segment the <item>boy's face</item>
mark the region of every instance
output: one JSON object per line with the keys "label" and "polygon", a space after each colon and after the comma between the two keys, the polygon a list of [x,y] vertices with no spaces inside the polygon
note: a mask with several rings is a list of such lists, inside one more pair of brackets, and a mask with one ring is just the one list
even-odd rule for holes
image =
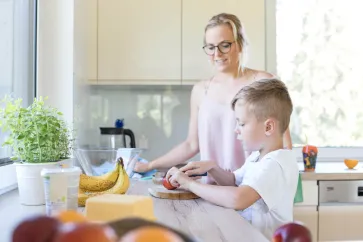
{"label": "boy's face", "polygon": [[235,133],[236,131],[237,135],[237,139],[241,140],[243,145],[244,150],[249,151],[256,151],[260,150],[263,146],[265,135],[265,126],[264,122],[259,122],[253,113],[249,111],[247,105],[241,105],[242,103],[241,101],[237,101],[235,108],[235,114],[237,122]]}

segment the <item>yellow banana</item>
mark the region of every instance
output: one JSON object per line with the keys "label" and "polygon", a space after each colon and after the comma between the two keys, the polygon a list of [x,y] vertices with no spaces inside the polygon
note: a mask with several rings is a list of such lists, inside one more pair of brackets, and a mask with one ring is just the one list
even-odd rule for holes
{"label": "yellow banana", "polygon": [[98,191],[98,192],[86,190],[80,188],[79,190],[78,199],[78,205],[81,206],[85,206],[86,202],[87,199],[94,196],[105,194],[125,194],[127,191],[130,185],[130,181],[129,177],[126,172],[123,165],[122,160],[119,162],[121,163],[119,167],[119,175],[117,180],[113,187],[103,191]]}
{"label": "yellow banana", "polygon": [[81,174],[80,177],[80,181],[79,188],[84,190],[95,191],[103,191],[110,188],[114,186],[118,178],[119,174],[119,170],[120,164],[119,160],[116,164],[115,169],[103,175],[99,176],[89,176],[85,174]]}

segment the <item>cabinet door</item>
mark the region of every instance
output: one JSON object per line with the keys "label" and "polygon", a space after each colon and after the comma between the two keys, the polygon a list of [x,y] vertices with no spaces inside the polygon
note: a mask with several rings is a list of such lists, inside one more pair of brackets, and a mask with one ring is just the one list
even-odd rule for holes
{"label": "cabinet door", "polygon": [[346,206],[319,206],[319,241],[350,241],[357,240],[361,241],[363,237],[363,206],[352,205]]}
{"label": "cabinet door", "polygon": [[181,0],[154,0],[150,1],[140,0],[98,0],[99,9],[98,18],[98,77],[100,83],[110,81],[129,81],[146,80],[152,82],[153,80],[170,80],[175,79],[180,85],[181,73]]}
{"label": "cabinet door", "polygon": [[294,207],[294,221],[303,223],[306,227],[308,227],[313,237],[313,241],[316,242],[318,241],[318,215],[317,206],[301,206],[297,207]]}
{"label": "cabinet door", "polygon": [[74,67],[76,75],[84,80],[92,82],[96,82],[97,78],[97,0],[75,0],[74,3],[74,59]]}
{"label": "cabinet door", "polygon": [[210,18],[214,15],[224,12],[235,14],[239,18],[243,25],[249,42],[249,55],[247,64],[250,68],[265,69],[265,22],[264,0],[226,0],[222,2],[218,0],[183,0],[183,5],[182,44],[182,71],[183,83],[191,82],[211,77],[213,70],[211,64],[208,63],[207,58],[203,50],[204,30]]}
{"label": "cabinet door", "polygon": [[302,182],[303,194],[303,202],[295,204],[295,207],[300,206],[318,206],[318,186],[317,181],[307,181],[303,180]]}

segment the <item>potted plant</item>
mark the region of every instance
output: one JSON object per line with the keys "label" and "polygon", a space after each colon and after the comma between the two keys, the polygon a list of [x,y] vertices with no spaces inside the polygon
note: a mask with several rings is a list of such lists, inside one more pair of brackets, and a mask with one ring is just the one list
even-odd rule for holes
{"label": "potted plant", "polygon": [[62,114],[56,109],[45,105],[46,98],[39,97],[34,99],[33,103],[27,108],[22,107],[22,99],[15,99],[9,96],[5,96],[1,101],[0,106],[0,127],[3,132],[9,132],[9,136],[2,146],[11,146],[14,155],[12,158],[16,167],[19,194],[21,203],[25,205],[41,205],[45,204],[44,188],[43,181],[40,175],[42,168],[55,168],[61,166],[70,166],[71,161],[69,158],[72,147],[72,138],[71,131],[66,123],[62,118]]}

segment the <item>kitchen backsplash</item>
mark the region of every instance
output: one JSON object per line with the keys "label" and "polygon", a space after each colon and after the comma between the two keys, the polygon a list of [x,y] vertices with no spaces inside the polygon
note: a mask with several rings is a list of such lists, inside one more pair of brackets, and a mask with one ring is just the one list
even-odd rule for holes
{"label": "kitchen backsplash", "polygon": [[[79,95],[75,95],[76,105],[74,110],[75,124],[79,144],[95,146],[99,145],[100,132],[99,127],[113,127],[116,119],[124,119],[125,128],[130,129],[134,132],[136,140],[136,146],[140,148],[140,139],[144,136],[147,140],[148,149],[142,154],[143,158],[150,160],[164,154],[182,141],[187,137],[190,112],[190,97],[192,86],[83,86],[85,87],[76,89]],[[198,159],[197,155],[194,159]]]}

